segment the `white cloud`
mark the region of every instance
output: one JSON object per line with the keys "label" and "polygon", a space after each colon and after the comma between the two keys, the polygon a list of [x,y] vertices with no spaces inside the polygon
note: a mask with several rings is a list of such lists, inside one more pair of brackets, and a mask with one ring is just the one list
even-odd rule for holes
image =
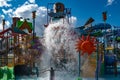
{"label": "white cloud", "polygon": [[30,3],[35,3],[35,0],[29,0]]}
{"label": "white cloud", "polygon": [[2,27],[2,22],[0,22],[0,32],[3,28]]}
{"label": "white cloud", "polygon": [[5,7],[3,6],[8,7],[9,7],[13,5],[7,3],[12,0],[0,0],[0,7]]}
{"label": "white cloud", "polygon": [[2,20],[4,19],[4,15],[0,15],[0,30],[4,29],[2,27]]}
{"label": "white cloud", "polygon": [[3,9],[2,9],[3,13],[6,14],[10,13],[14,10],[10,9],[7,10]]}
{"label": "white cloud", "polygon": [[76,25],[77,19],[76,17],[72,16],[70,18],[70,22],[74,27]]}
{"label": "white cloud", "polygon": [[4,15],[0,15],[0,19],[4,19],[6,17]]}
{"label": "white cloud", "polygon": [[23,17],[27,18],[31,17],[32,10],[33,11],[38,9],[38,5],[36,4],[25,4],[19,7],[13,12],[15,14],[13,15],[19,17]]}
{"label": "white cloud", "polygon": [[36,9],[36,13],[35,26],[35,30],[37,34],[38,35],[42,35],[44,30],[44,25],[46,22],[46,17],[47,13],[46,15],[47,9],[46,7],[41,7],[43,6],[40,7],[36,4],[32,4],[25,2],[23,5],[17,8],[16,9],[13,13],[13,16],[17,17],[30,18],[30,22],[32,22],[32,11],[35,11]]}
{"label": "white cloud", "polygon": [[107,0],[107,6],[112,5],[112,3],[116,0]]}
{"label": "white cloud", "polygon": [[10,22],[8,21],[4,22],[6,23],[6,27],[10,27]]}
{"label": "white cloud", "polygon": [[2,9],[2,11],[4,14],[10,16],[8,17],[12,17],[13,11],[13,9],[7,9],[9,10]]}

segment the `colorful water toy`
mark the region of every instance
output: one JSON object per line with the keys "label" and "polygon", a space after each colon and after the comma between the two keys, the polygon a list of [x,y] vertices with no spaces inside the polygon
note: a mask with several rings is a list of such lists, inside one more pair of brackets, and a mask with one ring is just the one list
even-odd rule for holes
{"label": "colorful water toy", "polygon": [[85,36],[82,36],[82,39],[79,39],[76,45],[77,52],[78,51],[82,51],[82,54],[81,55],[85,54],[83,53],[88,53],[88,55],[91,55],[93,51],[94,52],[96,50],[95,43],[96,45],[95,38],[94,37],[90,38],[89,34],[85,39]]}
{"label": "colorful water toy", "polygon": [[15,76],[14,75],[14,67],[10,67],[4,66],[5,67],[0,67],[0,80],[14,80]]}

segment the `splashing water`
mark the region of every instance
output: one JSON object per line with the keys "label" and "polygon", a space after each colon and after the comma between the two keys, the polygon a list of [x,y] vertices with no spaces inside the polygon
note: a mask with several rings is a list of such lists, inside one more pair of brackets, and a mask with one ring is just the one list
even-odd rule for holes
{"label": "splashing water", "polygon": [[[56,21],[55,21],[49,24],[49,25],[45,30],[44,36],[46,51],[45,49],[45,54],[47,54],[47,56],[44,56],[44,60],[43,61],[47,64],[43,64],[46,66],[47,65],[48,67],[52,67],[56,70],[55,73],[56,76],[54,77],[58,78],[54,80],[67,80],[69,79],[67,78],[72,78],[68,80],[74,80],[76,80],[69,76],[76,76],[78,73],[78,54],[75,49],[75,44],[78,37],[72,26],[73,25],[68,24],[67,20],[65,18],[63,23],[63,19],[57,21]],[[48,60],[46,62],[46,59],[50,59]]]}

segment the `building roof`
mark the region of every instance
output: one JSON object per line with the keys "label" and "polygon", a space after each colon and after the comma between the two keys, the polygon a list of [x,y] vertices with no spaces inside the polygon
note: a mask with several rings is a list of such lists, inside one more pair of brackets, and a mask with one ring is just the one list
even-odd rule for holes
{"label": "building roof", "polygon": [[32,23],[31,22],[27,22],[27,20],[23,21],[17,21],[17,23],[16,27],[20,29],[21,30],[27,29],[29,33],[31,33],[33,29]]}
{"label": "building roof", "polygon": [[16,27],[13,28],[14,33],[24,34],[28,34],[18,28]]}

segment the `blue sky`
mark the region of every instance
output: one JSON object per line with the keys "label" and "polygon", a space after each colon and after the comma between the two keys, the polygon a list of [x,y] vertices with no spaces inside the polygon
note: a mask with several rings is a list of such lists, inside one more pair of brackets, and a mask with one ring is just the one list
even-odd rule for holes
{"label": "blue sky", "polygon": [[[101,23],[103,22],[102,17],[102,13],[103,11],[107,11],[107,15],[108,17],[106,22],[112,24],[110,25],[120,26],[120,0],[0,0],[0,25],[1,23],[2,18],[6,19],[6,25],[7,27],[11,25],[12,20],[11,17],[16,16],[27,17],[25,16],[29,17],[30,17],[30,13],[29,16],[28,15],[28,13],[32,12],[32,10],[37,10],[38,19],[37,20],[39,21],[36,21],[36,25],[39,26],[40,26],[46,23],[46,17],[45,12],[46,14],[46,9],[47,3],[51,3],[60,2],[64,3],[66,8],[71,8],[72,10],[72,15],[73,23],[76,23],[76,27],[84,25],[88,18],[91,17],[95,19],[95,22],[93,24]],[[37,22],[40,23],[42,24],[37,24]],[[1,25],[0,28],[1,30]]]}

